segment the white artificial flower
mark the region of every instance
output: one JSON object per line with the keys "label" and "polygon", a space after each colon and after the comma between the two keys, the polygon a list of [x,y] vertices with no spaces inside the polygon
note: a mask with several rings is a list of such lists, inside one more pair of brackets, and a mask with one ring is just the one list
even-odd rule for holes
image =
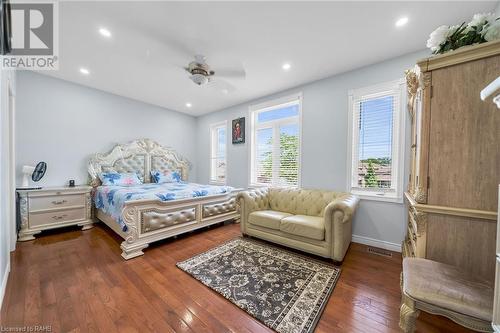
{"label": "white artificial flower", "polygon": [[428,40],[427,41],[427,47],[431,49],[433,52],[438,50],[441,44],[443,44],[446,40],[449,35],[450,29],[451,28],[445,25],[442,25],[434,30],[430,35]]}
{"label": "white artificial flower", "polygon": [[489,23],[493,22],[494,20],[494,14],[492,13],[479,13],[474,15],[471,21],[472,22],[469,22],[464,30],[464,33],[467,33],[473,29],[473,27],[477,27],[477,31],[484,33],[485,30],[483,28]]}
{"label": "white artificial flower", "polygon": [[497,20],[490,23],[485,27],[484,31],[484,36],[483,36],[486,41],[491,41],[495,40],[500,39],[500,20]]}
{"label": "white artificial flower", "polygon": [[455,33],[460,27],[461,29],[461,25],[456,25],[449,27],[449,30],[447,36],[448,37],[449,37]]}
{"label": "white artificial flower", "polygon": [[478,27],[482,26],[487,23],[493,21],[493,14],[491,13],[479,13],[474,15],[471,21],[468,25],[469,27],[474,26]]}

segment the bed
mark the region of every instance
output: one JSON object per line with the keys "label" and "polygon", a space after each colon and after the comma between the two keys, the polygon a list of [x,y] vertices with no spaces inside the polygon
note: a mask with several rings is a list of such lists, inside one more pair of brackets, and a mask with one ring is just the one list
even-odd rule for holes
{"label": "bed", "polygon": [[[118,144],[109,152],[104,154],[98,153],[91,157],[88,166],[89,182],[93,189],[92,193],[95,210],[94,216],[108,226],[125,240],[120,245],[123,258],[127,260],[144,254],[143,250],[152,242],[228,220],[240,220],[235,197],[240,190],[231,187],[189,183],[187,177],[192,164],[174,150],[149,139],[141,139],[124,144]],[[126,173],[135,173],[143,183],[139,185],[127,186],[102,186],[99,175],[111,172]],[[175,183],[159,184],[152,183],[151,170],[167,171],[179,170],[181,180]]]}

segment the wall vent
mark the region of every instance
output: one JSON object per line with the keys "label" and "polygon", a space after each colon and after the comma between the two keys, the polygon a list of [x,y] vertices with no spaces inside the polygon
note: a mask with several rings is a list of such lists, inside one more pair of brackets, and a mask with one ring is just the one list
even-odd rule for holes
{"label": "wall vent", "polygon": [[381,248],[368,247],[367,250],[367,252],[373,254],[388,257],[392,257],[392,252],[388,251],[389,250],[379,249]]}

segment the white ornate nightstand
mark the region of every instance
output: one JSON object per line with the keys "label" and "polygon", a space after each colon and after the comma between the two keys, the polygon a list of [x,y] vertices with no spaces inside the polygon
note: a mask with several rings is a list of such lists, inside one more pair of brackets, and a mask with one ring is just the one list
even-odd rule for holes
{"label": "white ornate nightstand", "polygon": [[91,197],[90,193],[92,188],[89,186],[79,186],[75,187],[45,188],[37,190],[16,190],[19,194],[19,205],[21,221],[21,226],[18,235],[18,241],[26,241],[35,239],[34,235],[39,233],[44,230],[73,225],[77,225],[82,226],[82,230],[86,230],[93,227],[91,203]]}

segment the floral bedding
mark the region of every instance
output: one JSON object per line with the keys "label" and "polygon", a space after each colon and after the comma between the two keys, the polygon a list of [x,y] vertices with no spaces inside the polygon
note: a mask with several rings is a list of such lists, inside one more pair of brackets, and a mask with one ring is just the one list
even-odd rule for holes
{"label": "floral bedding", "polygon": [[101,173],[99,176],[103,186],[116,185],[129,186],[142,184],[141,180],[138,177],[136,173],[120,173],[111,172],[107,173]]}
{"label": "floral bedding", "polygon": [[167,201],[215,195],[231,192],[233,188],[229,186],[201,185],[201,184],[182,182],[176,182],[178,183],[144,184],[133,186],[98,186],[94,194],[95,207],[101,210],[116,220],[124,232],[127,232],[127,227],[123,221],[121,215],[125,202],[136,200],[149,199],[155,199],[159,201]]}

